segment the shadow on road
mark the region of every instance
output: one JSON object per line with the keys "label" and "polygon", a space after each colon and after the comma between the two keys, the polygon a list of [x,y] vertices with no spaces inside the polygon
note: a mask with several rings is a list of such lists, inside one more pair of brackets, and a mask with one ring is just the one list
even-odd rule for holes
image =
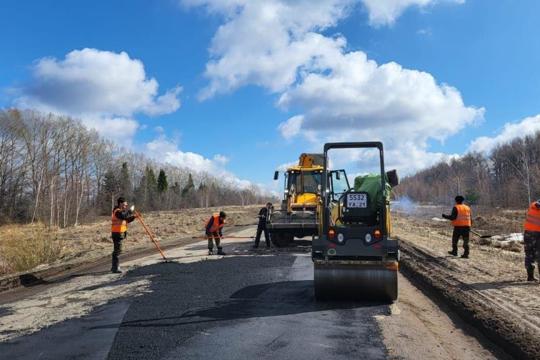
{"label": "shadow on road", "polygon": [[287,254],[278,256],[229,256],[215,261],[203,261],[189,264],[173,263],[157,264],[137,269],[127,274],[128,277],[150,276],[152,280],[151,291],[139,297],[132,303],[121,325],[111,323],[110,327],[120,327],[108,358],[119,359],[128,354],[134,357],[158,358],[196,334],[204,332],[213,327],[250,319],[342,309],[350,309],[362,307],[380,307],[381,303],[367,302],[341,302],[321,303],[315,302],[312,280],[287,281],[287,273],[297,257]]}

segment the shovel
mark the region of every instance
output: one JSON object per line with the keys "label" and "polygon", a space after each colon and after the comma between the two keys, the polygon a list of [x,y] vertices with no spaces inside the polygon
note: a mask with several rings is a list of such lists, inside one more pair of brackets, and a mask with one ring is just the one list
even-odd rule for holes
{"label": "shovel", "polygon": [[470,232],[481,238],[490,238],[494,236],[492,235],[483,235],[473,230],[470,230]]}

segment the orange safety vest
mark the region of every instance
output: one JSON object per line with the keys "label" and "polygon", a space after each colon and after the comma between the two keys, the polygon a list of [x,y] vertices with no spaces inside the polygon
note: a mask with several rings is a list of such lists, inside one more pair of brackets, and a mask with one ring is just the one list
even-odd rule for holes
{"label": "orange safety vest", "polygon": [[457,215],[456,219],[452,221],[452,225],[456,227],[471,227],[472,223],[471,218],[471,210],[469,206],[462,204],[457,204],[455,206],[457,210]]}
{"label": "orange safety vest", "polygon": [[113,212],[111,218],[112,221],[111,232],[116,233],[123,233],[127,231],[127,221],[125,220],[120,219],[116,217],[116,212],[121,210],[117,208],[118,209],[113,210]]}
{"label": "orange safety vest", "polygon": [[540,232],[540,209],[536,208],[535,203],[534,201],[530,206],[527,213],[527,217],[525,222],[524,224],[524,228],[526,231],[539,232]]}
{"label": "orange safety vest", "polygon": [[211,233],[218,232],[224,225],[224,223],[220,224],[219,221],[219,213],[215,213],[217,214],[213,214],[211,218],[206,222],[205,228],[207,227],[211,219],[212,220],[213,218],[213,222],[209,232]]}

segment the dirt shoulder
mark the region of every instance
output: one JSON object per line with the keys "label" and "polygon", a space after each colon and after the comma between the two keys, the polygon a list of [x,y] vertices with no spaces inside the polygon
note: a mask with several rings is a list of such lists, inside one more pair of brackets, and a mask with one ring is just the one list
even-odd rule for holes
{"label": "dirt shoulder", "polygon": [[[112,242],[110,236],[110,218],[104,216],[100,221],[90,224],[64,229],[47,230],[44,226],[29,225],[5,226],[0,228],[0,249],[8,251],[0,251],[0,279],[23,273],[41,271],[60,266],[74,266],[78,264],[95,261],[109,255],[112,250]],[[222,210],[227,212],[227,224],[225,229],[237,226],[251,225],[257,222],[257,214],[261,204],[251,206],[228,206],[219,208],[193,209],[185,209],[177,211],[165,211],[143,214],[144,219],[147,224],[157,236],[159,241],[166,244],[182,238],[204,235],[204,223],[212,213]],[[128,226],[128,237],[124,242],[124,253],[154,247],[142,227],[136,220]],[[41,249],[45,243],[47,249],[54,249],[53,256],[45,257],[34,266],[21,269],[25,264],[19,264],[26,257],[31,257],[36,245]],[[4,258],[9,254],[13,254],[13,258]],[[34,259],[28,259],[29,263],[37,261]],[[48,236],[43,235],[46,230]]]}
{"label": "dirt shoulder", "polygon": [[[537,340],[540,335],[540,307],[538,303],[540,288],[538,282],[533,283],[527,282],[523,261],[523,252],[515,247],[505,249],[475,240],[471,247],[471,255],[469,259],[463,259],[446,254],[451,246],[451,227],[449,223],[443,223],[428,216],[417,217],[398,215],[393,218],[394,232],[401,240],[402,268],[410,277],[434,289],[451,304],[454,309],[472,323],[482,329],[483,333],[494,342],[500,343],[505,350],[519,358],[540,358],[540,344]],[[501,224],[499,223],[492,228],[502,230]],[[490,231],[489,226],[484,226],[483,231]]]}

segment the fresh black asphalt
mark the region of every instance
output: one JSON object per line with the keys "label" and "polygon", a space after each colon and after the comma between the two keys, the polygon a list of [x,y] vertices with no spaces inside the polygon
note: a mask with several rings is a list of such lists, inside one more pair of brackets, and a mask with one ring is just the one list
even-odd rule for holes
{"label": "fresh black asphalt", "polygon": [[4,358],[53,359],[65,358],[84,359],[250,359],[384,359],[387,355],[375,317],[389,314],[388,304],[366,303],[318,303],[314,300],[312,263],[308,254],[300,252],[248,251],[248,243],[230,244],[226,249],[232,254],[222,258],[189,263],[160,263],[135,269],[126,274],[125,281],[149,277],[151,282],[150,291],[129,299],[119,299],[95,310],[85,318],[68,320],[33,334],[0,344],[0,353]]}

